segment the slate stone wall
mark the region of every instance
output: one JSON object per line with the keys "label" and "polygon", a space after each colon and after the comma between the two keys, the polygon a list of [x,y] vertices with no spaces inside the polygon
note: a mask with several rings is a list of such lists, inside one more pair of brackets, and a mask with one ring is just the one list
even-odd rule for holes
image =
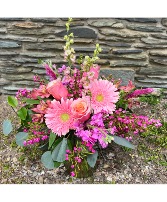
{"label": "slate stone wall", "polygon": [[[99,43],[103,49],[103,51],[100,55],[100,60],[98,63],[102,66],[101,74],[107,74],[112,73],[114,77],[123,79],[123,84],[126,84],[129,79],[134,80],[136,86],[141,87],[167,88],[167,18],[106,18],[75,18],[71,26],[71,31],[74,32],[75,38],[74,47],[77,55],[85,53],[92,56],[92,54],[96,43]],[[0,18],[0,93],[13,94],[20,88],[26,87],[31,88],[34,86],[33,79],[33,75],[37,74],[41,75],[45,75],[45,70],[37,63],[38,59],[50,59],[60,67],[63,63],[63,52],[65,29],[65,25],[67,18],[62,19],[58,18]]]}

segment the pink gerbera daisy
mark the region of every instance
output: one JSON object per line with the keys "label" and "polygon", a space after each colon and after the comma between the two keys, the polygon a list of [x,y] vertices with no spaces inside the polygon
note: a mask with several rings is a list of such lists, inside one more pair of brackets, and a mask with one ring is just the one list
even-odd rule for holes
{"label": "pink gerbera daisy", "polygon": [[89,90],[91,91],[91,106],[93,109],[95,114],[100,112],[103,110],[104,110],[109,113],[112,113],[115,109],[116,108],[115,103],[118,101],[119,97],[119,93],[114,91],[117,91],[117,89],[113,83],[106,80],[98,79],[100,80],[95,80],[90,82]]}
{"label": "pink gerbera daisy", "polygon": [[45,115],[46,119],[45,121],[48,128],[50,129],[59,136],[66,135],[69,131],[69,130],[73,128],[74,120],[74,118],[71,112],[71,105],[73,101],[73,99],[68,100],[70,99],[64,100],[62,97],[61,102],[54,100],[51,103],[51,107],[49,108],[48,109]]}

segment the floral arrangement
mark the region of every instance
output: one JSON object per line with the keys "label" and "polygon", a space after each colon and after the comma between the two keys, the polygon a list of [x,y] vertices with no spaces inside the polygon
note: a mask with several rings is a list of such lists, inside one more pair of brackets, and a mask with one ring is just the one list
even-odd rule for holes
{"label": "floral arrangement", "polygon": [[[49,169],[53,169],[60,166],[63,162],[72,177],[83,177],[88,176],[92,173],[91,168],[95,167],[99,149],[103,149],[113,142],[120,145],[133,149],[136,147],[131,144],[131,140],[144,131],[148,130],[148,126],[157,127],[161,126],[160,121],[144,116],[138,116],[131,111],[131,108],[139,102],[136,98],[152,93],[153,89],[149,88],[145,89],[136,89],[131,80],[127,86],[121,86],[121,81],[113,79],[111,75],[107,77],[100,76],[100,66],[95,62],[99,59],[98,55],[102,50],[98,44],[97,44],[92,58],[88,56],[76,58],[74,49],[70,46],[74,43],[74,38],[73,33],[69,33],[70,25],[72,19],[70,18],[66,24],[67,34],[64,38],[66,42],[64,49],[64,59],[68,65],[64,65],[59,68],[50,61],[40,61],[46,70],[49,81],[46,79],[42,79],[38,76],[34,76],[34,82],[39,83],[39,88],[34,88],[33,90],[21,89],[17,92],[16,97],[8,96],[8,103],[15,111],[20,119],[21,125],[16,136],[16,142],[19,146],[30,147],[36,146],[44,150],[41,160],[44,166]],[[12,125],[10,120],[3,121],[3,131],[5,135],[9,135],[12,130]]]}

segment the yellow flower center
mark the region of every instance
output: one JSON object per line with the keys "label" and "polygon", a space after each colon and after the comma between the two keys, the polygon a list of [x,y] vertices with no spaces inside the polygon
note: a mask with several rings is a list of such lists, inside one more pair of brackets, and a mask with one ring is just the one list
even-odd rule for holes
{"label": "yellow flower center", "polygon": [[61,120],[64,122],[68,121],[70,117],[69,114],[65,113],[61,114]]}
{"label": "yellow flower center", "polygon": [[100,94],[96,96],[96,100],[99,102],[101,102],[105,99],[104,98],[102,94]]}

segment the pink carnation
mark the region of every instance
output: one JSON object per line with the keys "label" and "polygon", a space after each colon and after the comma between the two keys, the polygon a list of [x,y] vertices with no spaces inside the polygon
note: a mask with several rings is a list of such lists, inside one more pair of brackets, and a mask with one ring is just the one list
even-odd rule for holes
{"label": "pink carnation", "polygon": [[112,113],[115,109],[116,108],[115,103],[118,101],[119,97],[119,93],[114,91],[117,91],[117,89],[113,83],[112,83],[107,80],[104,80],[101,79],[97,80],[91,81],[89,88],[89,89],[91,92],[91,106],[93,109],[95,114],[100,112],[103,110],[104,110],[109,113]]}
{"label": "pink carnation", "polygon": [[73,129],[74,122],[74,118],[71,112],[71,105],[73,101],[73,99],[68,100],[70,99],[64,100],[62,97],[61,102],[54,100],[51,103],[50,109],[49,107],[45,116],[46,117],[45,121],[48,128],[50,129],[59,136],[65,135],[70,131],[68,130]]}

